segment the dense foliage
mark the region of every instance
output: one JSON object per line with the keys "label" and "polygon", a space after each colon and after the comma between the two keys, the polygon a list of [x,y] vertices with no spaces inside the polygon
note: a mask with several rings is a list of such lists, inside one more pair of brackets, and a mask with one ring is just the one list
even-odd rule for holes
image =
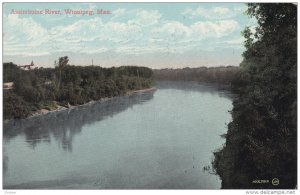
{"label": "dense foliage", "polygon": [[55,68],[38,68],[31,70],[25,70],[21,69],[16,65],[12,63],[3,63],[4,78],[4,82],[13,82],[13,88],[4,90],[4,119],[20,118],[24,118],[37,111],[43,109],[51,110],[58,106],[66,106],[83,104],[93,100],[98,100],[102,98],[111,97],[125,94],[129,91],[147,88],[153,85],[153,74],[151,69],[145,67],[127,66],[107,68],[103,68],[98,66],[74,66],[68,65],[68,57],[60,57]]}
{"label": "dense foliage", "polygon": [[[247,27],[244,32],[246,50],[243,54],[242,71],[233,84],[233,90],[237,93],[237,97],[233,103],[232,120],[228,126],[228,131],[226,135],[226,142],[223,148],[215,153],[215,159],[213,163],[216,173],[222,178],[222,188],[295,188],[297,184],[297,6],[292,4],[269,4],[248,4],[247,14],[257,19],[258,23],[254,33]],[[279,179],[279,184],[271,184],[274,178]],[[261,184],[261,180],[268,180],[269,182]]]}
{"label": "dense foliage", "polygon": [[194,68],[172,69],[162,69],[154,70],[154,75],[155,79],[160,80],[189,81],[210,82],[215,83],[226,84],[230,84],[239,71],[239,67],[229,66],[225,67],[209,67],[211,68],[205,67]]}

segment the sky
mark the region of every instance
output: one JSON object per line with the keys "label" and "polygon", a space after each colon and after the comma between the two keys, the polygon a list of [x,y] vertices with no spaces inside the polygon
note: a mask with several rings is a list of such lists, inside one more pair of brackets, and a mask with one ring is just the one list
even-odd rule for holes
{"label": "sky", "polygon": [[[153,68],[169,68],[226,66],[230,65],[238,66],[242,59],[241,53],[245,50],[243,45],[244,39],[241,32],[246,26],[252,27],[256,25],[255,19],[248,17],[245,13],[247,6],[243,3],[4,3],[3,8],[3,61],[18,64],[29,64],[33,60],[37,67],[54,67],[54,61],[63,56],[68,56],[72,65],[97,65],[105,67],[128,65],[146,66]],[[74,12],[68,14],[66,10]]]}

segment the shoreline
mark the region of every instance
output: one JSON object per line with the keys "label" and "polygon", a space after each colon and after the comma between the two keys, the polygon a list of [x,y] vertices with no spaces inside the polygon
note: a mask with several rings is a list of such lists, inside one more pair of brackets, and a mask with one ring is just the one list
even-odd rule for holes
{"label": "shoreline", "polygon": [[[122,95],[120,95],[112,97],[108,97],[102,98],[98,100],[92,100],[86,103],[78,105],[71,105],[68,107],[66,107],[58,105],[57,106],[56,108],[52,110],[42,109],[32,114],[25,118],[20,119],[28,119],[53,113],[67,110],[71,110],[77,108],[89,105],[93,105],[93,104],[101,102],[105,102],[114,98],[119,97],[130,96],[137,93],[142,93],[146,92],[155,91],[156,89],[156,87],[151,87],[149,88],[129,91]],[[9,120],[4,120],[3,123],[7,123],[14,120],[21,120],[19,119],[7,119]]]}

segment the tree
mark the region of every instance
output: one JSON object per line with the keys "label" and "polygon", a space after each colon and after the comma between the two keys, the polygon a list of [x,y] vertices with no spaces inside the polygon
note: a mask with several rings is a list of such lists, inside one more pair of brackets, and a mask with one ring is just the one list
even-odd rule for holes
{"label": "tree", "polygon": [[[297,88],[297,74],[297,7],[292,4],[256,4],[250,3],[247,11],[248,15],[257,19],[258,24],[253,34],[248,26],[243,33],[246,39],[245,44],[246,50],[243,54],[242,71],[237,81],[233,81],[233,88],[237,95],[237,99],[233,102],[232,119],[228,126],[228,131],[226,135],[226,142],[223,148],[215,153],[215,159],[213,162],[213,166],[222,179],[222,188],[295,188],[297,181],[297,100],[296,96]],[[254,181],[263,179],[271,181],[266,184],[259,184]],[[272,178],[279,178],[280,185],[272,185]]]}
{"label": "tree", "polygon": [[[59,71],[59,78],[58,85],[58,89],[60,89],[61,80],[62,74],[62,70],[67,66],[69,61],[68,56],[63,56],[65,57],[61,57],[59,58],[57,67]],[[56,62],[55,63],[56,65]]]}
{"label": "tree", "polygon": [[30,113],[30,107],[29,107],[27,102],[24,101],[22,97],[18,96],[14,93],[9,91],[4,91],[3,95],[3,99],[4,103],[3,110],[4,119],[18,118],[22,118],[27,117]]}

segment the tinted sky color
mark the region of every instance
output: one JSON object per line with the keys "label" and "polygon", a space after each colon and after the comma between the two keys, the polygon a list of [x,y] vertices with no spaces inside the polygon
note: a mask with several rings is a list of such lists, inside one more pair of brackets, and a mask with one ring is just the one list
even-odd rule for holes
{"label": "tinted sky color", "polygon": [[[139,65],[154,68],[166,68],[233,65],[239,65],[242,59],[241,55],[244,50],[241,32],[246,26],[254,26],[256,21],[244,14],[247,6],[243,3],[5,3],[3,7],[3,52],[4,62],[13,62],[19,64],[28,64],[33,60],[37,66],[54,67],[54,62],[58,57],[67,55],[70,59],[70,64],[79,65],[89,65],[93,64],[102,66]],[[65,14],[66,8],[75,11],[93,11],[93,15],[83,14]],[[14,14],[19,11],[43,11],[43,14]],[[45,14],[46,9],[53,11],[60,11],[60,14]],[[97,14],[97,10],[111,11],[111,14]]]}

